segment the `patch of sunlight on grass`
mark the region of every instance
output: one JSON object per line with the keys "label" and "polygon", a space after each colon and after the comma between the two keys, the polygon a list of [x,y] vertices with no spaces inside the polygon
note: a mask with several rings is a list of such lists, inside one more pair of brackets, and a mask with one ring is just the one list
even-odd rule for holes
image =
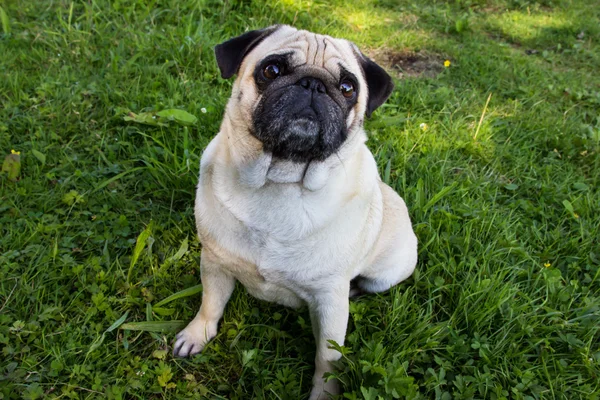
{"label": "patch of sunlight on grass", "polygon": [[375,7],[372,0],[363,0],[350,3],[338,1],[323,3],[307,0],[281,0],[277,3],[290,14],[294,15],[290,23],[298,28],[311,30],[337,37],[342,37],[354,42],[362,48],[367,42],[371,48],[409,48],[422,47],[433,40],[432,31],[420,28],[417,23],[420,17],[407,11]]}
{"label": "patch of sunlight on grass", "polygon": [[355,4],[351,6],[335,6],[332,11],[334,17],[344,23],[338,36],[344,37],[359,44],[369,43],[371,48],[387,47],[392,48],[420,47],[431,38],[432,32],[418,28],[416,23],[418,17],[411,14],[406,14],[394,11],[362,6]]}
{"label": "patch of sunlight on grass", "polygon": [[344,9],[338,10],[336,12],[340,18],[346,22],[348,26],[354,30],[362,31],[368,29],[381,26],[387,23],[391,23],[393,20],[383,14],[375,9],[356,9],[352,10]]}
{"label": "patch of sunlight on grass", "polygon": [[298,11],[304,11],[309,10],[312,6],[313,5],[313,1],[309,0],[279,0],[279,3],[283,6],[288,9],[292,9]]}
{"label": "patch of sunlight on grass", "polygon": [[570,26],[570,23],[564,14],[528,14],[517,11],[500,14],[495,14],[488,17],[488,21],[492,28],[497,29],[507,36],[519,42],[534,40],[543,34],[543,30],[554,29],[561,29]]}

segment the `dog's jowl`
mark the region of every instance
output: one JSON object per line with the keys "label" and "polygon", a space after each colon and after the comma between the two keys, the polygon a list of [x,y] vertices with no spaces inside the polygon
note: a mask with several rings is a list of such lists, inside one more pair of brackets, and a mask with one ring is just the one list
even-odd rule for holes
{"label": "dog's jowl", "polygon": [[275,26],[263,30],[247,32],[216,47],[216,57],[222,76],[228,78],[237,75],[219,132],[202,155],[195,208],[198,233],[202,244],[201,275],[203,286],[202,304],[196,318],[177,336],[173,354],[185,357],[199,352],[217,334],[217,326],[237,279],[257,298],[295,307],[306,305],[309,309],[316,342],[315,374],[310,399],[326,399],[328,393],[337,393],[339,389],[336,380],[324,381],[323,374],[332,370],[331,362],[341,356],[329,346],[328,339],[343,345],[348,321],[349,297],[355,292],[378,292],[387,290],[411,275],[417,262],[417,242],[404,201],[380,179],[374,158],[367,148],[363,120],[385,101],[393,89],[393,82],[384,70],[365,56],[351,42],[284,26]]}

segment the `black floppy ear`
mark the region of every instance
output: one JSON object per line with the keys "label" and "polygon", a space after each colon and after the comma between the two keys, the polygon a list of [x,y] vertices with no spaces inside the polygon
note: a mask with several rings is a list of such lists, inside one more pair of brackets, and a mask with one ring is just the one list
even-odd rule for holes
{"label": "black floppy ear", "polygon": [[368,92],[368,99],[366,112],[366,116],[369,118],[373,111],[383,104],[391,94],[394,88],[394,84],[392,79],[384,69],[373,61],[359,52],[359,58],[367,84]]}
{"label": "black floppy ear", "polygon": [[215,54],[218,66],[220,70],[222,78],[228,79],[238,72],[240,66],[245,56],[265,38],[275,31],[279,27],[278,25],[260,30],[255,30],[247,32],[237,37],[231,39],[220,44],[215,47]]}

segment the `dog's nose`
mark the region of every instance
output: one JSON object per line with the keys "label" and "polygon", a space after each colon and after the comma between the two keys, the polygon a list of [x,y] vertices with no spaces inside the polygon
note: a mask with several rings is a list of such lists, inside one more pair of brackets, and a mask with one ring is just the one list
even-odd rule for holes
{"label": "dog's nose", "polygon": [[304,77],[297,82],[297,86],[298,85],[308,90],[312,91],[316,91],[320,93],[326,93],[326,89],[325,85],[320,79],[312,77]]}

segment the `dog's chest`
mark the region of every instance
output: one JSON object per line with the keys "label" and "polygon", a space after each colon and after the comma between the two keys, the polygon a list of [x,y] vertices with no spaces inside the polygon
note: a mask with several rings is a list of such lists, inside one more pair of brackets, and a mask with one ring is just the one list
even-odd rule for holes
{"label": "dog's chest", "polygon": [[236,188],[235,195],[224,185],[215,189],[214,185],[199,186],[196,209],[198,228],[217,245],[244,262],[224,263],[238,266],[231,272],[257,297],[272,301],[281,302],[300,290],[320,284],[345,274],[350,267],[360,258],[361,247],[354,244],[363,243],[368,247],[370,229],[363,229],[367,223],[369,207],[368,198],[357,194],[344,193],[343,188],[334,187],[336,196],[327,191],[307,192],[294,185],[274,184],[257,191],[246,191]]}

